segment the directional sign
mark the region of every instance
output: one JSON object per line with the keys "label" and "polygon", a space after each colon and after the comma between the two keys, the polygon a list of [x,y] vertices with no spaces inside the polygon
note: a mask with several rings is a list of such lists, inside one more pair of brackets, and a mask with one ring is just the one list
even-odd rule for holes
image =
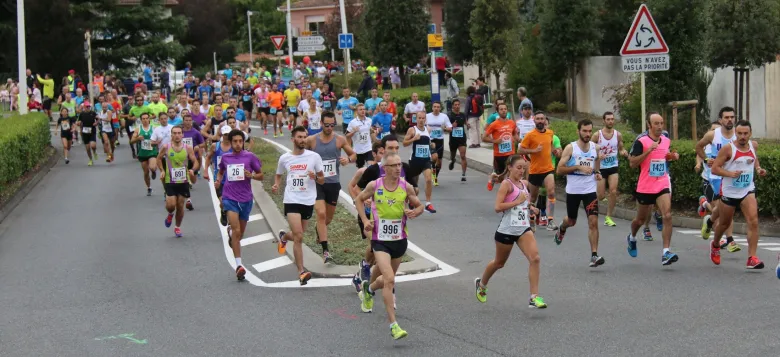
{"label": "directional sign", "polygon": [[636,15],[632,25],[624,41],[620,54],[623,56],[639,55],[656,54],[665,54],[669,52],[668,47],[656,25],[646,5],[642,3]]}
{"label": "directional sign", "polygon": [[314,52],[303,52],[297,51],[292,53],[294,54],[292,55],[297,56],[313,56],[317,54]]}
{"label": "directional sign", "polygon": [[324,50],[327,48],[323,45],[322,45],[303,46],[299,44],[298,49],[298,51],[303,52],[315,52]]}
{"label": "directional sign", "polygon": [[443,36],[440,34],[428,34],[427,36],[429,50],[431,48],[439,48],[443,47]]}
{"label": "directional sign", "polygon": [[324,44],[325,40],[322,36],[309,36],[305,37],[298,37],[297,44],[298,42],[298,46],[313,46],[320,45]]}
{"label": "directional sign", "polygon": [[282,50],[275,50],[274,53],[276,55],[284,55],[284,51]]}
{"label": "directional sign", "polygon": [[638,72],[665,71],[670,69],[669,54],[662,54],[658,55],[650,55],[628,56],[622,56],[622,70],[627,73]]}
{"label": "directional sign", "polygon": [[275,35],[277,36],[272,36],[270,37],[273,43],[277,50],[281,50],[282,45],[284,42],[286,38],[286,36],[284,35]]}
{"label": "directional sign", "polygon": [[354,39],[353,34],[349,33],[345,34],[339,34],[339,48],[342,49],[350,49],[354,48]]}

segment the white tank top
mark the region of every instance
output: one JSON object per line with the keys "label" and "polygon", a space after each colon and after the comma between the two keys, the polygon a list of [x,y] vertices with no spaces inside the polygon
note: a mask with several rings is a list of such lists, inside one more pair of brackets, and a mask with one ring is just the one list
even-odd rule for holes
{"label": "white tank top", "polygon": [[[567,175],[567,179],[566,190],[567,194],[583,194],[596,192],[596,180],[594,174],[586,175],[576,170],[574,173]],[[588,142],[589,148],[587,152],[582,151],[576,141],[571,143],[572,149],[572,154],[566,166],[588,166],[593,168],[597,155],[595,147],[596,143]]]}
{"label": "white tank top", "polygon": [[756,159],[755,149],[749,140],[749,150],[745,152],[739,151],[733,143],[730,143],[732,151],[731,158],[725,163],[724,168],[729,171],[741,171],[741,175],[737,178],[724,177],[721,186],[721,195],[725,197],[738,199],[744,197],[750,192],[755,190],[754,179],[754,166]]}
{"label": "white tank top", "polygon": [[[711,174],[711,169],[707,164],[705,160],[702,164],[703,166],[701,177],[705,180],[709,181],[709,178]],[[712,146],[713,145],[709,144],[704,149],[706,157],[710,157]]]}
{"label": "white tank top", "polygon": [[618,137],[619,133],[617,130],[613,130],[613,134],[610,139],[606,139],[602,130],[599,130],[599,137],[598,144],[600,148],[601,153],[604,157],[600,164],[601,169],[613,168],[618,166]]}
{"label": "white tank top", "polygon": [[309,129],[314,130],[319,130],[321,127],[321,109],[317,108],[316,107],[316,111],[313,113],[310,111],[306,111],[306,113],[308,120]]}
{"label": "white tank top", "polygon": [[110,120],[106,121],[107,118],[108,120],[107,112],[103,112],[101,111],[97,113],[97,117],[100,121],[102,125],[102,132],[110,133],[113,132],[112,122],[111,124]]}
{"label": "white tank top", "polygon": [[[734,132],[731,138],[727,138],[722,135],[722,128],[714,130],[714,135],[711,146],[710,151],[709,158],[716,158],[720,149],[725,146],[732,143],[737,138]],[[714,175],[710,171],[709,179],[710,181],[714,180],[723,179],[720,176]]]}

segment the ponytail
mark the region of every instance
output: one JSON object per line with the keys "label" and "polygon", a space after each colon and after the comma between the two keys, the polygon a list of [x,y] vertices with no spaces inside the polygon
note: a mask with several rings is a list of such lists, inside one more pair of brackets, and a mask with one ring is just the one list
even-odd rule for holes
{"label": "ponytail", "polygon": [[502,181],[508,176],[509,172],[509,168],[513,166],[516,162],[520,160],[524,160],[524,156],[517,154],[510,156],[508,160],[507,161],[504,172],[500,173],[498,176],[498,181]]}

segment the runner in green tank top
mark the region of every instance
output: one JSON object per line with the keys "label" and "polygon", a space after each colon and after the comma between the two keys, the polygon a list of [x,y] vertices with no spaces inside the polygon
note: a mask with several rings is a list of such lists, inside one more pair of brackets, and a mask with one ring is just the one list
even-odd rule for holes
{"label": "runner in green tank top", "polygon": [[[190,197],[190,193],[188,181],[188,175],[193,175],[193,171],[199,170],[200,165],[191,146],[183,144],[183,132],[181,126],[176,126],[171,129],[171,143],[160,148],[157,158],[163,165],[161,172],[161,176],[163,180],[166,198],[166,207],[168,214],[164,222],[166,227],[170,227],[175,213],[176,223],[174,231],[177,238],[183,237],[180,228],[183,218],[185,201]],[[188,163],[192,161],[192,169],[188,170]]]}
{"label": "runner in green tank top", "polygon": [[141,124],[136,126],[132,137],[130,141],[130,145],[137,144],[137,157],[143,169],[143,176],[147,189],[147,196],[151,196],[152,190],[150,184],[151,180],[156,179],[157,171],[157,163],[158,147],[151,145],[151,137],[154,129],[150,122],[151,118],[149,113],[143,113],[139,115]]}

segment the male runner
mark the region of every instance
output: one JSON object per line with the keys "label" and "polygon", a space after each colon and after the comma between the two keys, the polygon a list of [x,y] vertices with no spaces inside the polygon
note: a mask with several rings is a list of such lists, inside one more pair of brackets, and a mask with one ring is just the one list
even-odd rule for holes
{"label": "male runner", "polygon": [[441,169],[444,156],[444,132],[451,132],[452,129],[452,125],[447,114],[441,113],[441,102],[434,102],[432,105],[432,113],[426,114],[426,124],[430,133],[430,135],[433,151],[432,149],[433,172],[432,179],[434,186],[439,186],[437,178]]}
{"label": "male runner", "polygon": [[236,264],[236,275],[238,280],[243,280],[246,272],[241,259],[241,246],[240,241],[243,237],[252,207],[254,203],[251,185],[251,180],[263,180],[263,174],[261,170],[262,164],[256,155],[243,149],[244,143],[244,133],[239,130],[233,130],[227,134],[227,138],[231,144],[232,152],[222,155],[219,166],[219,171],[215,179],[215,188],[222,188],[222,203],[228,219],[232,233],[229,239],[229,245],[232,249]]}
{"label": "male runner", "polygon": [[[335,213],[341,188],[339,176],[340,172],[339,166],[344,166],[356,159],[356,154],[344,137],[334,133],[333,128],[337,125],[334,112],[327,111],[322,114],[323,129],[320,133],[306,138],[306,148],[318,154],[322,159],[324,179],[324,183],[316,186],[317,193],[314,208],[317,216],[316,225],[317,239],[323,250],[323,258],[325,263],[331,263],[332,259],[328,245],[328,234],[327,227],[331,222]],[[347,153],[348,157],[341,157],[341,150]]]}
{"label": "male runner", "polygon": [[[373,309],[373,297],[377,290],[384,289],[382,294],[390,326],[391,336],[396,340],[409,335],[396,322],[395,310],[393,306],[394,298],[393,291],[395,283],[395,275],[407,248],[407,219],[413,219],[419,216],[423,211],[421,202],[417,197],[413,188],[399,176],[402,165],[401,159],[397,154],[391,153],[384,156],[382,165],[386,172],[386,176],[370,183],[357,198],[355,202],[358,213],[364,224],[366,233],[371,233],[372,237],[371,245],[375,256],[377,269],[371,275],[370,282],[364,280],[359,295],[361,299],[361,311],[370,313]],[[364,211],[363,201],[373,198],[371,209],[373,220],[369,220]],[[407,201],[413,209],[406,208]]]}
{"label": "male runner", "polygon": [[412,153],[409,161],[410,171],[406,173],[408,177],[412,177],[416,180],[420,173],[424,175],[426,186],[425,192],[426,198],[425,210],[432,214],[437,212],[431,202],[432,190],[432,176],[431,151],[436,149],[435,145],[431,141],[429,130],[426,124],[426,113],[422,111],[416,114],[416,125],[409,128],[403,142],[404,147],[412,145]]}
{"label": "male runner", "polygon": [[547,209],[548,216],[547,230],[556,230],[557,226],[554,221],[555,193],[554,168],[552,163],[553,145],[554,132],[546,127],[546,115],[542,111],[537,111],[534,116],[535,129],[527,133],[522,141],[518,150],[518,154],[528,155],[530,158],[530,163],[528,179],[530,186],[531,202],[536,202],[540,187],[544,186],[547,192]]}
{"label": "male runner", "polygon": [[378,104],[378,108],[377,112],[373,115],[372,119],[372,123],[375,128],[376,132],[375,136],[377,140],[381,140],[384,136],[389,135],[395,130],[395,122],[394,117],[388,110],[388,106],[389,102],[383,101]]}
{"label": "male runner", "polygon": [[587,216],[589,230],[588,234],[591,250],[590,267],[597,267],[605,263],[605,259],[597,254],[599,240],[597,182],[603,180],[599,170],[600,162],[599,157],[600,147],[595,143],[591,142],[593,123],[588,119],[583,119],[578,124],[578,134],[579,140],[569,144],[564,148],[562,156],[557,168],[557,174],[567,176],[566,192],[567,196],[566,201],[567,214],[555,235],[554,240],[556,244],[561,245],[568,228],[576,224],[580,202]]}
{"label": "male runner", "polygon": [[[222,135],[222,140],[215,144],[210,146],[205,162],[204,175],[204,179],[208,181],[210,175],[216,180],[219,167],[223,155],[232,152],[232,144],[228,138],[228,134],[234,129],[230,126],[224,125],[218,129]],[[220,201],[220,208],[221,212],[220,217],[220,222],[223,226],[227,226],[227,214],[222,203],[222,188],[224,187],[225,177],[223,177],[219,185],[215,185],[215,188],[217,197]]]}
{"label": "male runner", "polygon": [[93,166],[93,158],[97,160],[96,145],[96,138],[98,126],[97,118],[97,114],[91,110],[89,103],[84,103],[84,109],[78,114],[78,118],[76,123],[81,134],[84,145],[89,159],[88,166]]}
{"label": "male runner", "polygon": [[508,107],[506,104],[500,104],[497,108],[499,115],[498,119],[486,127],[482,141],[493,144],[493,164],[494,172],[490,175],[487,187],[489,191],[493,190],[494,183],[497,182],[499,176],[503,175],[506,171],[506,163],[509,157],[515,154],[515,146],[519,139],[516,123],[507,117]]}
{"label": "male runner", "polygon": [[647,135],[639,136],[632,146],[629,158],[631,168],[639,168],[640,172],[635,195],[638,205],[637,213],[631,224],[631,230],[627,238],[627,251],[632,258],[637,256],[636,234],[648,216],[653,205],[657,206],[662,215],[663,223],[662,238],[663,236],[662,265],[670,265],[678,260],[678,256],[670,251],[672,233],[671,196],[671,183],[669,177],[668,162],[679,159],[679,154],[670,151],[670,139],[663,136],[664,124],[664,118],[657,112],[649,112],[646,119],[648,128]]}
{"label": "male runner", "polygon": [[612,219],[617,198],[617,193],[619,174],[619,160],[618,155],[628,158],[628,153],[624,148],[622,134],[614,128],[615,120],[613,112],[606,111],[602,116],[605,127],[600,130],[593,135],[592,141],[598,144],[600,151],[600,155],[604,157],[600,164],[601,173],[604,180],[597,181],[598,193],[598,199],[602,200],[605,196],[606,185],[608,184],[609,188],[608,206],[607,213],[604,219],[604,226],[616,227],[616,225]]}
{"label": "male runner", "polygon": [[462,172],[461,182],[466,182],[467,161],[466,157],[467,145],[466,131],[468,130],[469,125],[465,114],[460,112],[460,101],[457,99],[452,99],[452,110],[448,115],[452,125],[449,141],[450,157],[449,170],[454,170],[456,152],[460,155],[460,157]]}
{"label": "male runner", "polygon": [[357,155],[356,164],[357,168],[361,168],[367,164],[373,164],[373,159],[371,151],[371,145],[373,133],[372,126],[372,119],[366,116],[365,106],[362,104],[357,104],[356,107],[357,117],[350,121],[347,127],[346,137],[351,141]]}
{"label": "male runner", "polygon": [[758,226],[758,212],[754,180],[754,174],[764,177],[768,172],[761,167],[757,155],[758,143],[750,140],[752,133],[752,127],[749,121],[741,120],[736,127],[736,140],[721,148],[712,166],[712,174],[722,177],[720,215],[715,227],[715,236],[712,243],[710,256],[713,264],[720,265],[720,239],[725,231],[732,225],[734,212],[738,206],[745,217],[747,225],[748,257],[746,269],[762,269],[765,265],[757,256],[757,247],[759,231]]}
{"label": "male runner", "polygon": [[291,229],[289,233],[282,230],[279,234],[278,249],[279,254],[285,254],[287,241],[292,239],[293,245],[295,262],[299,272],[299,279],[300,285],[306,285],[312,274],[304,269],[302,245],[303,236],[313,212],[313,207],[317,197],[316,185],[325,183],[322,160],[319,154],[305,149],[307,132],[303,126],[297,126],[292,131],[293,151],[283,154],[279,159],[274,182],[272,189],[273,193],[277,193],[281,182],[282,174],[287,175],[284,197],[284,213]]}
{"label": "male runner", "polygon": [[[193,148],[197,160],[199,161],[203,150],[205,141],[200,131],[193,127],[193,118],[191,114],[187,113],[183,115],[183,126],[182,124],[183,137],[182,142],[187,145]],[[199,174],[199,170],[193,170],[193,165],[191,161],[189,164],[188,170],[192,170],[194,174],[189,177],[190,190],[197,181]],[[186,208],[191,211],[194,209],[191,198],[188,198],[185,204]]]}
{"label": "male runner", "polygon": [[346,135],[349,124],[352,120],[354,116],[354,111],[356,110],[359,103],[358,99],[350,95],[350,88],[343,88],[343,97],[337,101],[336,110],[338,114],[342,116],[342,131]]}
{"label": "male runner", "polygon": [[147,196],[152,196],[151,180],[156,179],[157,163],[158,148],[152,145],[151,137],[154,129],[151,123],[151,116],[149,112],[140,113],[140,125],[137,125],[130,142],[131,145],[137,143],[137,153],[138,160],[141,164],[143,172],[143,178],[147,188]]}
{"label": "male runner", "polygon": [[[184,214],[184,208],[185,200],[190,197],[190,191],[188,181],[188,172],[190,177],[193,175],[193,170],[197,170],[200,165],[192,148],[182,142],[183,135],[181,127],[177,126],[171,129],[171,142],[166,145],[160,146],[159,152],[157,160],[162,163],[161,177],[164,181],[164,185],[166,198],[166,210],[169,211],[164,223],[166,227],[170,227],[175,214],[176,221],[174,232],[177,238],[182,237],[181,226]],[[192,162],[192,168],[187,172],[189,162]]]}

